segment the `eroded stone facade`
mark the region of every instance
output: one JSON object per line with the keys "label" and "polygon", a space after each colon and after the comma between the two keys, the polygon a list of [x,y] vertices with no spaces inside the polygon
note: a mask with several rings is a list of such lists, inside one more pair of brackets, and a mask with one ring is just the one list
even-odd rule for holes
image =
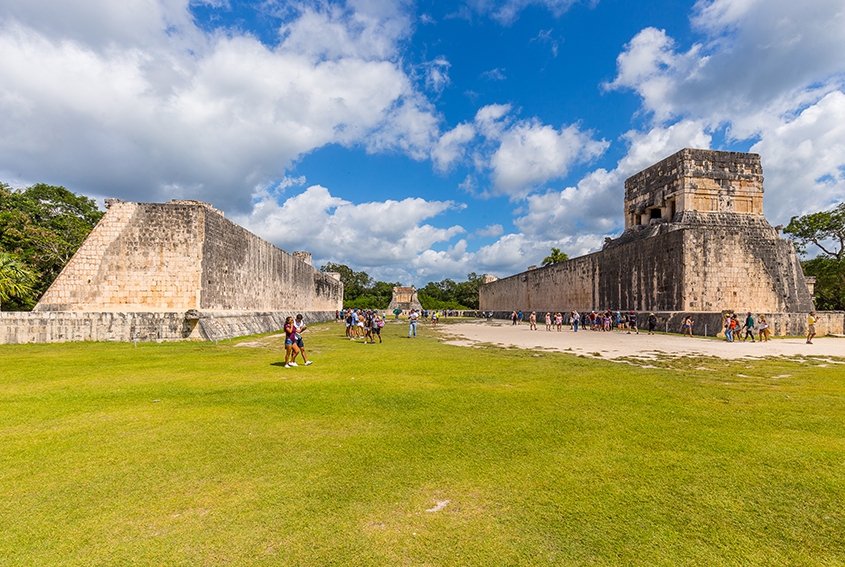
{"label": "eroded stone facade", "polygon": [[199,202],[139,203],[109,200],[109,210],[37,305],[34,311],[84,311],[93,312],[116,311],[185,311],[191,309],[211,311],[334,311],[342,306],[343,286],[338,280],[311,267],[309,254],[296,257],[281,250],[225,218],[215,208]]}
{"label": "eroded stone facade", "polygon": [[626,231],[617,239],[608,239],[602,251],[481,285],[480,310],[499,312],[522,311],[621,310],[677,312],[719,312],[732,309],[739,312],[772,313],[807,312],[814,307],[799,261],[790,242],[784,240],[762,215],[763,178],[759,155],[685,149],[626,180],[625,205]]}
{"label": "eroded stone facade", "polygon": [[395,286],[393,289],[392,298],[387,310],[391,312],[398,308],[403,311],[407,311],[411,309],[423,309],[419,301],[416,289],[412,286],[408,287],[402,286]]}

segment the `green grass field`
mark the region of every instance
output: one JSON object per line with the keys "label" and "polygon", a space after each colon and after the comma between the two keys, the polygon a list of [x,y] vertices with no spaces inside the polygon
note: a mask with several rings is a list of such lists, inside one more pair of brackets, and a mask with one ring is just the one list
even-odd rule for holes
{"label": "green grass field", "polygon": [[312,366],[284,370],[282,341],[273,336],[219,343],[30,345],[0,347],[0,566],[262,565],[844,565],[845,554],[845,366],[813,359],[728,362],[712,359],[672,359],[656,369],[552,353],[443,345],[426,326],[417,340],[402,338],[407,326],[388,324],[382,346],[345,341],[340,324],[314,326],[307,337]]}

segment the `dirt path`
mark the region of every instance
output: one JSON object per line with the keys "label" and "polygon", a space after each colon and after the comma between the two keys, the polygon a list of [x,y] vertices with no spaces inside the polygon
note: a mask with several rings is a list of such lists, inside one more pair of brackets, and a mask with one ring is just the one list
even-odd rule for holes
{"label": "dirt path", "polygon": [[442,325],[440,332],[447,337],[447,344],[470,346],[480,343],[487,343],[506,347],[529,348],[570,352],[610,359],[633,357],[647,359],[662,355],[685,356],[713,356],[725,359],[789,356],[826,356],[845,357],[845,339],[828,337],[815,338],[812,345],[807,345],[804,338],[776,339],[765,342],[736,341],[732,343],[721,340],[658,334],[650,336],[641,331],[638,335],[617,331],[608,333],[589,331],[572,332],[566,325],[561,332],[547,332],[544,324],[538,325],[538,330],[532,332],[527,324],[514,326],[509,323],[476,321]]}

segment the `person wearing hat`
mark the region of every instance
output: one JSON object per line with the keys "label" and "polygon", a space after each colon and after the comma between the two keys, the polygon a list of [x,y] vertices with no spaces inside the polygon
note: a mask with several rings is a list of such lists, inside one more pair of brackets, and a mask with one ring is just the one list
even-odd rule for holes
{"label": "person wearing hat", "polygon": [[648,335],[654,335],[655,327],[656,329],[657,319],[654,313],[650,312],[647,319],[648,327]]}

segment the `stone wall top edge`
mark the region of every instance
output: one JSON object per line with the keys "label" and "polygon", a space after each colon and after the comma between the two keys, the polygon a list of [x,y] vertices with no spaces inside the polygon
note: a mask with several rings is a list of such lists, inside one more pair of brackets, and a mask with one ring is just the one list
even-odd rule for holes
{"label": "stone wall top edge", "polygon": [[[751,179],[762,177],[761,156],[755,153],[735,152],[689,148],[685,148],[677,152],[627,178],[624,183],[626,196],[643,191],[644,186],[649,187],[658,180],[662,183],[669,179],[677,179],[683,176],[696,175],[697,169],[692,162],[697,161],[710,161],[717,165],[731,165],[742,164],[755,166],[759,173],[744,174],[726,173],[722,171],[707,170],[706,174],[707,178],[720,177]],[[673,175],[664,174],[660,177],[657,172],[678,168],[682,170]],[[649,179],[653,183],[646,183]]]}
{"label": "stone wall top edge", "polygon": [[602,254],[605,250],[599,250],[561,262],[517,273],[510,276],[503,277],[491,282],[481,284],[482,287],[487,286],[494,286],[499,283],[511,281],[515,278],[523,276],[527,274],[539,274],[548,272],[558,268],[582,262],[598,255]]}

